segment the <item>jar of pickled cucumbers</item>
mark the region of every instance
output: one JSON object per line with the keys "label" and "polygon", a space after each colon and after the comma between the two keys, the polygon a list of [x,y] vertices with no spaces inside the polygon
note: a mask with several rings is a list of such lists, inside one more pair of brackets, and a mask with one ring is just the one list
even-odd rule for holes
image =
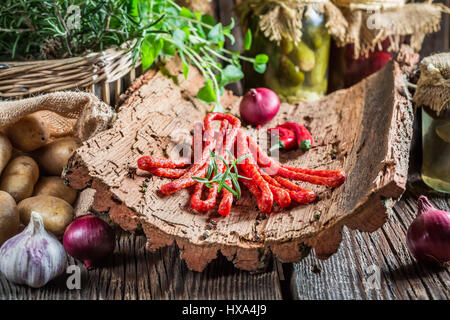
{"label": "jar of pickled cucumbers", "polygon": [[[251,30],[253,41],[249,54],[251,57],[264,52],[269,58],[266,71],[262,74],[255,71],[252,65],[248,64],[244,66],[245,77],[244,84],[247,90],[256,87],[268,87],[277,93],[282,101],[294,102],[304,100],[316,100],[326,95],[328,83],[328,68],[331,37],[327,26],[329,21],[329,7],[334,5],[326,1],[278,1],[250,0],[242,3],[238,8],[238,13],[242,10],[241,6],[245,6],[245,12],[243,20],[246,28]],[[335,7],[332,14],[337,14],[336,23],[345,23],[343,17]],[[278,7],[272,3],[279,3]]]}
{"label": "jar of pickled cucumbers", "polygon": [[414,101],[417,106],[422,106],[422,162],[421,175],[423,180],[428,186],[437,191],[444,193],[450,193],[450,83],[450,53],[441,53],[423,59],[420,69],[421,73],[414,96]]}

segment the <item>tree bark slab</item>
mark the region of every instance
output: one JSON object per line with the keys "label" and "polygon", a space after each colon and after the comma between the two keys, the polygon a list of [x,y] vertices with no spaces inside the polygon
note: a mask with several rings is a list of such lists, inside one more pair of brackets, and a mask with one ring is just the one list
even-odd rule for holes
{"label": "tree bark slab", "polygon": [[[144,154],[171,157],[178,152],[175,147],[180,141],[189,146],[193,124],[202,121],[209,107],[195,99],[195,93],[204,81],[196,70],[192,69],[185,81],[176,63],[168,63],[167,70],[174,76],[170,78],[159,72],[150,71],[139,78],[121,99],[125,100],[119,110],[117,119],[112,128],[83,143],[70,160],[65,178],[74,189],[96,189],[92,210],[98,213],[108,213],[110,218],[124,229],[132,231],[142,227],[147,237],[147,249],[153,251],[176,242],[187,265],[191,270],[202,271],[220,252],[241,269],[255,271],[263,270],[272,253],[284,262],[297,262],[313,248],[317,257],[325,259],[337,251],[341,240],[342,227],[371,232],[381,227],[387,220],[388,212],[405,190],[408,165],[408,154],[412,131],[413,111],[405,90],[404,80],[419,59],[416,55],[403,51],[398,62],[390,62],[379,72],[351,88],[335,92],[318,101],[301,103],[294,105],[282,104],[277,117],[264,127],[270,127],[288,120],[308,124],[317,146],[304,154],[299,151],[283,152],[281,161],[298,167],[328,169],[344,169],[348,176],[345,184],[333,190],[312,186],[321,199],[317,203],[294,207],[288,210],[275,207],[273,213],[264,220],[258,219],[259,212],[253,199],[246,193],[234,204],[229,217],[213,217],[217,224],[214,229],[209,230],[211,214],[201,214],[191,210],[189,202],[192,189],[186,189],[170,196],[163,196],[158,193],[160,186],[169,180],[134,171],[137,159]],[[233,115],[238,113],[240,99],[227,92],[221,102]],[[316,211],[322,212],[319,219],[313,218]],[[203,236],[208,229],[208,238]]]}

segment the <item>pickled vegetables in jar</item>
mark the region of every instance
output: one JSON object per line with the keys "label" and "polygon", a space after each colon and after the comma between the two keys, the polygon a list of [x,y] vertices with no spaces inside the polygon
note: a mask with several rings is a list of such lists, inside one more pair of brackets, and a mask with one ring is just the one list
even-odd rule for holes
{"label": "pickled vegetables in jar", "polygon": [[265,74],[259,74],[254,71],[251,65],[245,65],[246,76],[244,81],[246,89],[257,87],[268,87],[277,93],[281,100],[293,103],[302,100],[316,100],[326,95],[328,83],[328,67],[330,48],[330,36],[325,26],[325,16],[319,13],[311,7],[305,10],[302,21],[302,41],[296,43],[284,37],[279,43],[268,40],[258,28],[256,18],[252,19],[249,26],[253,32],[253,44],[249,54],[265,53],[270,57]]}

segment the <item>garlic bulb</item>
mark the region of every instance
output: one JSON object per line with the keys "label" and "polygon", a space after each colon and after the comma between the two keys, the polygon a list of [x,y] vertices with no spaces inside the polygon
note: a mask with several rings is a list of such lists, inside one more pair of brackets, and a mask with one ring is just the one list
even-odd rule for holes
{"label": "garlic bulb", "polygon": [[67,255],[61,243],[44,229],[42,217],[36,212],[32,212],[30,221],[27,227],[20,233],[6,241],[0,249],[0,270],[10,282],[21,284],[25,284],[31,287],[36,288],[42,287],[49,281],[62,273],[65,269],[67,262]]}

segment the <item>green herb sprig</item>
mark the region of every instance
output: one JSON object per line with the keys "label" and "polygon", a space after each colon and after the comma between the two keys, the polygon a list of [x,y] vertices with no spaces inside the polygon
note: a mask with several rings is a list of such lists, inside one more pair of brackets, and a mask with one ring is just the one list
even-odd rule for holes
{"label": "green herb sprig", "polygon": [[[113,47],[118,47],[126,43],[133,43],[130,49],[134,63],[140,56],[144,70],[150,67],[154,61],[162,57],[172,57],[177,54],[181,59],[184,77],[187,78],[190,64],[197,67],[201,72],[205,80],[204,86],[197,92],[197,97],[204,102],[214,104],[212,111],[224,111],[219,102],[225,86],[244,78],[240,62],[245,61],[253,64],[255,70],[261,73],[265,72],[268,56],[260,54],[253,58],[247,57],[223,47],[227,38],[233,44],[235,40],[231,32],[234,27],[234,20],[227,26],[217,23],[211,15],[192,11],[178,5],[173,0],[2,0],[0,6],[0,60],[8,57],[12,60],[43,59],[55,59],[71,57],[104,50]],[[252,44],[251,32],[247,32],[244,41],[244,49],[248,50]]]}
{"label": "green herb sprig", "polygon": [[[228,149],[227,151],[230,156],[230,163],[221,156],[216,154],[212,151],[210,151],[210,158],[208,166],[207,173],[205,178],[199,177],[193,177],[192,179],[200,183],[204,183],[208,188],[212,188],[214,183],[218,183],[218,193],[224,188],[230,192],[234,195],[239,199],[241,196],[241,189],[238,180],[239,178],[244,179],[250,180],[252,179],[238,174],[237,165],[250,156],[250,154],[245,155],[237,159],[233,155]],[[219,173],[216,158],[223,162],[227,169],[224,173],[220,172]],[[230,179],[234,188],[234,189],[225,182]]]}

